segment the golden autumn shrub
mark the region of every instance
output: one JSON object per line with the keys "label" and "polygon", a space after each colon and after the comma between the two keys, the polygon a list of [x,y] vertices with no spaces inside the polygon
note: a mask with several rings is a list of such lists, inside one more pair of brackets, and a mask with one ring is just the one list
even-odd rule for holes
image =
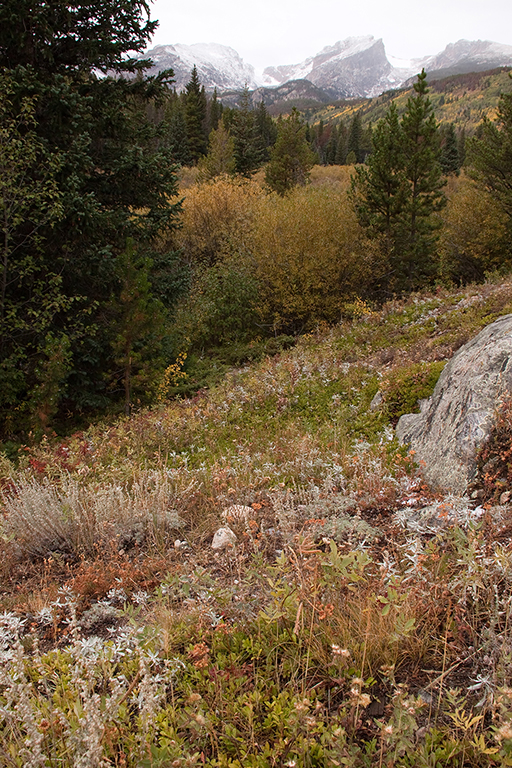
{"label": "golden autumn shrub", "polygon": [[339,321],[345,306],[357,297],[370,298],[379,276],[378,248],[366,239],[358,224],[343,187],[330,184],[293,189],[287,196],[268,194],[258,182],[222,177],[187,190],[183,205],[183,226],[176,236],[176,245],[182,248],[195,273],[190,296],[178,308],[175,327],[182,346],[188,338],[189,348],[205,348],[211,345],[227,344],[276,333],[295,333],[312,328],[319,323]]}
{"label": "golden autumn shrub", "polygon": [[243,245],[251,230],[257,201],[264,194],[258,183],[220,175],[213,180],[199,184],[186,190],[182,208],[181,229],[176,232],[173,246],[183,249],[185,258],[193,265],[211,266],[238,247]]}
{"label": "golden autumn shrub", "polygon": [[448,190],[448,204],[442,214],[442,225],[439,244],[441,273],[446,277],[465,282],[482,279],[488,272],[510,268],[510,263],[506,262],[504,242],[506,235],[506,225],[507,217],[502,211],[488,192],[469,178],[463,176],[450,182],[452,188]]}
{"label": "golden autumn shrub", "polygon": [[303,330],[323,321],[331,322],[339,320],[345,303],[357,296],[368,296],[378,273],[378,259],[375,248],[370,245],[364,236],[345,193],[341,191],[311,187],[297,188],[284,197],[273,194],[261,199],[252,235],[252,255],[261,285],[261,312],[271,321],[274,330]]}

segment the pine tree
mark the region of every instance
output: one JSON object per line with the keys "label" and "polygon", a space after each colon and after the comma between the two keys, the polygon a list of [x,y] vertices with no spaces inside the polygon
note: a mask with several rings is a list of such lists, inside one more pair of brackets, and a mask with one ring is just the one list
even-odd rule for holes
{"label": "pine tree", "polygon": [[222,114],[222,104],[218,100],[217,90],[215,87],[212,96],[208,103],[207,108],[208,135],[210,135],[212,130],[217,130]]}
{"label": "pine tree", "polygon": [[347,155],[353,154],[355,158],[354,163],[363,163],[365,153],[364,148],[364,134],[360,114],[356,113],[353,118],[350,126],[347,144]]}
{"label": "pine tree", "polygon": [[440,159],[442,170],[445,175],[454,174],[458,174],[460,169],[460,163],[458,147],[458,142],[455,130],[454,123],[442,127],[440,131],[441,145],[441,155]]}
{"label": "pine tree", "polygon": [[359,220],[368,230],[371,237],[382,237],[387,257],[392,262],[401,258],[404,246],[405,237],[403,216],[408,195],[408,186],[405,173],[406,162],[404,152],[402,131],[395,103],[391,105],[385,116],[376,126],[373,137],[373,150],[364,166],[357,166],[352,181],[351,194]]}
{"label": "pine tree", "polygon": [[333,123],[327,126],[324,132],[324,143],[322,155],[322,165],[331,165],[335,163],[337,145],[338,135],[336,126]]}
{"label": "pine tree", "polygon": [[438,128],[427,92],[426,76],[423,70],[414,86],[414,96],[409,98],[405,112],[400,122],[395,104],[391,105],[384,119],[379,122],[373,132],[373,151],[367,160],[367,165],[357,169],[352,185],[351,194],[360,223],[366,228],[369,234],[380,242],[388,265],[387,290],[400,292],[413,290],[423,285],[433,277],[437,266],[435,258],[438,223],[434,216],[446,203],[442,189],[444,182],[441,170]]}
{"label": "pine tree", "polygon": [[188,148],[187,127],[184,104],[181,98],[177,97],[167,107],[165,120],[166,124],[165,140],[169,149],[171,155],[175,163],[182,166],[188,165],[191,161],[190,153]]}
{"label": "pine tree", "polygon": [[249,178],[263,162],[264,150],[257,131],[254,111],[251,107],[249,91],[247,85],[243,91],[239,109],[233,115],[231,130],[234,146],[235,172]]}
{"label": "pine tree", "polygon": [[335,163],[343,166],[346,162],[348,151],[348,131],[342,120],[338,126],[338,141],[336,150]]}
{"label": "pine tree", "polygon": [[[88,0],[70,5],[62,0],[4,0],[0,5],[0,68],[12,90],[8,98],[13,115],[19,117],[27,100],[35,98],[33,134],[37,145],[44,149],[44,166],[53,169],[51,179],[61,208],[58,218],[40,218],[35,238],[27,238],[27,215],[10,232],[16,262],[9,260],[21,279],[12,280],[7,276],[3,302],[10,309],[3,328],[4,359],[15,359],[24,385],[9,389],[5,378],[0,376],[0,423],[4,424],[4,414],[13,414],[9,428],[19,432],[25,427],[23,414],[36,407],[37,393],[46,398],[51,391],[54,404],[40,407],[45,418],[54,411],[65,393],[67,410],[73,411],[108,406],[117,395],[107,389],[106,382],[115,364],[110,341],[111,331],[105,310],[113,295],[119,295],[118,255],[125,249],[127,238],[132,238],[142,258],[151,258],[156,237],[173,229],[178,208],[169,202],[176,192],[175,167],[165,142],[164,124],[158,122],[170,83],[170,71],[151,78],[143,76],[148,63],[129,58],[130,53],[144,50],[157,25],[149,20],[147,4],[142,0],[125,3],[108,0]],[[19,191],[30,197],[32,186],[44,191],[44,170],[35,163],[28,169]],[[22,334],[13,323],[13,318],[28,310],[32,320]],[[7,93],[0,82],[1,100],[3,104]]]}
{"label": "pine tree", "polygon": [[271,158],[266,170],[265,181],[271,189],[283,195],[295,186],[306,184],[309,177],[309,173],[315,161],[315,155],[311,150],[306,139],[306,128],[297,109],[293,108],[289,118],[279,120],[276,143],[271,152]]}
{"label": "pine tree", "polygon": [[408,291],[413,290],[422,285],[435,275],[437,266],[435,262],[435,247],[439,225],[432,215],[441,210],[447,202],[442,189],[445,183],[442,173],[440,158],[441,153],[438,126],[428,94],[427,77],[423,69],[413,87],[415,94],[409,98],[401,123],[405,161],[405,176],[408,183],[408,194],[404,211],[404,217],[407,239],[400,263],[401,282]]}
{"label": "pine tree", "polygon": [[472,175],[485,186],[493,196],[500,206],[512,220],[512,94],[502,94],[499,102],[496,120],[492,121],[488,119],[484,120],[476,137],[468,141],[469,147],[469,157]]}
{"label": "pine tree", "polygon": [[[151,289],[150,273],[153,265],[150,259],[138,257],[132,241],[128,241],[126,250],[117,257],[120,290],[113,295],[106,310],[113,335],[111,345],[115,363],[120,367],[112,371],[110,385],[113,389],[120,385],[124,396],[124,413],[129,416],[132,407],[134,392],[150,392],[154,383],[154,370],[155,358],[162,354],[161,342],[165,332],[165,308],[155,297]],[[164,364],[163,359],[160,366],[163,370]]]}
{"label": "pine tree", "polygon": [[191,73],[191,78],[185,89],[186,94],[185,109],[185,113],[187,128],[187,142],[189,154],[192,162],[196,163],[200,157],[206,154],[207,148],[207,135],[205,129],[206,118],[207,114],[206,105],[206,100],[204,90],[201,86],[195,64]]}
{"label": "pine tree", "polygon": [[459,162],[459,168],[462,168],[464,166],[466,158],[466,141],[465,130],[463,126],[459,131],[457,143]]}
{"label": "pine tree", "polygon": [[264,163],[269,159],[271,146],[274,146],[277,136],[277,125],[268,112],[262,100],[255,111],[255,127],[256,131],[262,151],[262,159]]}

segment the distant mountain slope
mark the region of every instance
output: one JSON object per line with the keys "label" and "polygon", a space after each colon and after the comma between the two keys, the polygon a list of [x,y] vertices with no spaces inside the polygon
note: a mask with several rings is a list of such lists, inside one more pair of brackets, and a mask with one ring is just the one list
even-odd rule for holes
{"label": "distant mountain slope", "polygon": [[[318,104],[327,104],[332,100],[329,94],[307,80],[301,79],[287,81],[280,86],[255,88],[251,94],[252,101],[255,106],[263,101],[271,115],[278,115],[284,112],[289,112],[294,106],[301,111],[318,108]],[[232,107],[239,106],[241,99],[240,89],[222,93],[222,101],[224,105]]]}
{"label": "distant mountain slope", "polygon": [[415,72],[422,69],[406,61],[402,69],[395,68],[387,58],[382,39],[376,40],[373,36],[351,37],[325,48],[321,52],[299,64],[265,68],[263,78],[266,84],[281,84],[290,79],[306,79],[329,94],[333,98],[353,98],[374,96],[392,87],[397,87]]}
{"label": "distant mountain slope", "polygon": [[[485,116],[493,118],[501,93],[512,93],[512,79],[508,76],[512,68],[501,67],[493,70],[452,75],[437,80],[429,78],[430,93],[429,97],[433,105],[436,119],[440,122],[453,123],[460,128],[464,128],[467,134],[472,133]],[[359,113],[364,125],[370,123],[374,124],[385,115],[392,100],[400,113],[404,112],[413,85],[389,91],[371,99],[352,99],[308,109],[305,116],[312,125],[322,120],[326,123],[338,123],[342,120],[346,123],[350,121],[355,113]]]}
{"label": "distant mountain slope", "polygon": [[149,71],[150,75],[169,68],[173,69],[175,77],[175,85],[178,91],[183,90],[189,81],[193,65],[197,67],[199,78],[206,90],[212,91],[216,88],[221,91],[233,89],[241,89],[247,84],[249,88],[257,87],[254,68],[245,62],[233,48],[217,44],[203,44],[186,45],[178,44],[157,46],[144,54],[144,58],[150,58],[154,65]]}
{"label": "distant mountain slope", "polygon": [[[486,41],[474,41],[460,40],[436,55],[404,61],[387,56],[383,41],[369,36],[350,37],[326,48],[298,64],[267,67],[261,77],[257,76],[253,66],[245,62],[233,48],[214,43],[161,45],[146,52],[143,57],[152,59],[154,63],[151,73],[170,68],[174,69],[176,89],[182,91],[189,80],[192,67],[196,65],[201,82],[209,92],[216,88],[220,93],[241,90],[247,85],[251,89],[264,88],[260,95],[270,107],[280,101],[289,102],[296,99],[323,103],[326,98],[333,100],[374,97],[391,89],[402,87],[424,67],[429,74],[429,79],[454,74],[486,70],[502,66],[512,66],[512,46]],[[270,90],[288,85],[288,92],[275,97]],[[297,94],[291,94],[298,82],[302,83]],[[305,80],[312,86],[306,96]],[[233,96],[226,93],[227,102]]]}
{"label": "distant mountain slope", "polygon": [[432,79],[450,75],[489,70],[502,66],[512,66],[512,47],[489,41],[474,41],[460,40],[454,44],[450,44],[440,53],[425,60],[424,65]]}

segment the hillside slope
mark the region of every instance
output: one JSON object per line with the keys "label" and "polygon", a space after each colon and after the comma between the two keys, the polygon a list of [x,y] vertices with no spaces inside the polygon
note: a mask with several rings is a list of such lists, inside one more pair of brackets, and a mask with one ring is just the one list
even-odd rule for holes
{"label": "hillside slope", "polygon": [[[512,508],[487,470],[478,500],[442,498],[425,485],[411,455],[393,438],[393,423],[432,389],[443,365],[461,345],[498,316],[512,312],[512,279],[464,288],[418,294],[375,310],[355,300],[351,319],[300,338],[294,348],[229,373],[219,385],[188,400],[169,402],[110,424],[93,426],[66,439],[21,448],[16,468],[2,457],[0,668],[0,748],[13,764],[99,764],[100,759],[129,768],[161,766],[244,766],[293,765],[302,768],[429,765],[508,765],[511,748],[510,605],[512,601]],[[495,460],[510,457],[511,416],[505,413]],[[214,530],[230,525],[237,545],[214,551],[211,546]],[[378,389],[383,399],[377,408],[370,406]]]}
{"label": "hillside slope", "polygon": [[[460,128],[464,128],[467,133],[472,133],[484,117],[494,118],[501,92],[507,94],[512,92],[512,79],[509,74],[512,70],[506,67],[487,71],[453,75],[438,79],[429,77],[430,97],[433,104],[436,119],[440,122],[454,123]],[[309,109],[306,114],[308,121],[313,124],[319,121],[330,122],[348,121],[358,112],[364,124],[374,123],[383,117],[392,101],[396,103],[399,113],[404,111],[408,99],[412,92],[412,87],[389,91],[375,98],[345,101],[317,109]]]}

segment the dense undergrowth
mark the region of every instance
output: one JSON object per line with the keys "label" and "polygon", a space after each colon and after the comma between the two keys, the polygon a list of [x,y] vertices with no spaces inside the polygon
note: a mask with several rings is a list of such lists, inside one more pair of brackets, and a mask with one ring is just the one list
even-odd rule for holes
{"label": "dense undergrowth", "polygon": [[[509,410],[503,411],[497,432],[483,459],[482,489],[476,501],[441,498],[424,485],[412,455],[394,439],[393,424],[431,391],[446,360],[486,324],[512,310],[512,282],[507,280],[416,295],[373,312],[364,302],[354,302],[351,319],[299,338],[293,347],[231,371],[213,388],[68,437],[22,447],[16,457],[2,458],[0,669],[0,764],[7,766],[317,766],[479,766],[512,764],[512,698],[510,625],[512,556],[510,507],[499,503],[509,451]],[[210,547],[213,532],[228,521],[237,537],[237,546],[216,553]]]}

